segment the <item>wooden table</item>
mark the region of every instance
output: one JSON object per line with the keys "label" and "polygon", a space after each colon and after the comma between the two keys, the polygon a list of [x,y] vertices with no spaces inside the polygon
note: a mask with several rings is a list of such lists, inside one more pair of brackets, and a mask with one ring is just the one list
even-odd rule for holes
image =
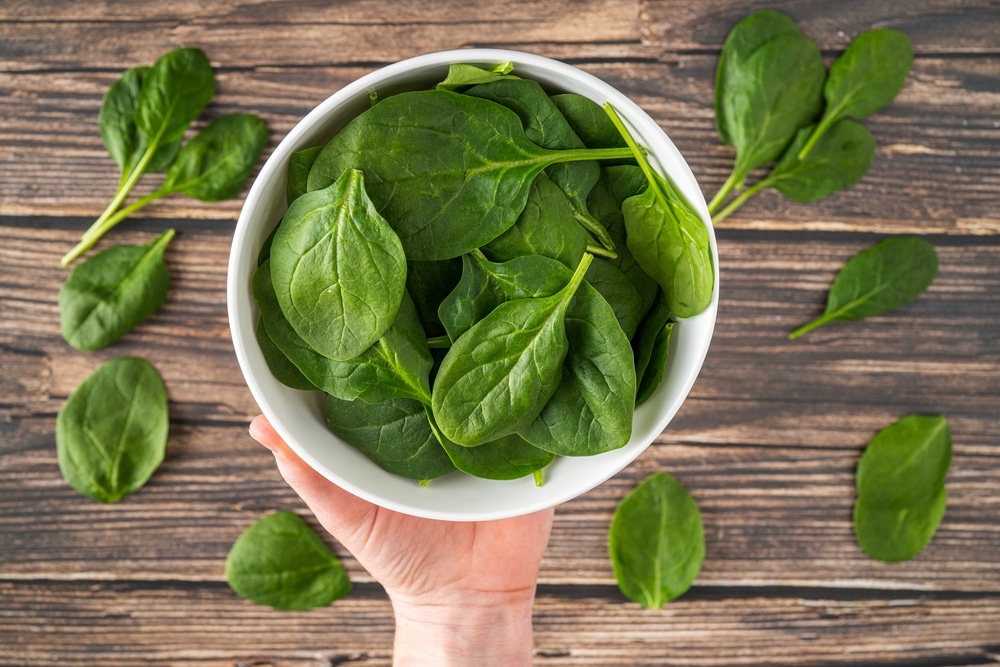
{"label": "wooden table", "polygon": [[[701,376],[674,422],[636,462],[600,488],[560,507],[542,570],[536,609],[536,665],[897,665],[943,667],[1000,664],[1000,5],[984,0],[793,1],[778,3],[832,60],[857,33],[881,25],[908,32],[917,50],[912,75],[896,102],[867,121],[880,147],[872,168],[860,185],[812,205],[794,204],[766,191],[718,227],[722,280],[718,327]],[[156,203],[112,233],[115,243],[142,243],[170,225],[179,231],[167,254],[173,281],[167,306],[117,344],[94,354],[74,351],[60,337],[56,296],[66,273],[57,262],[109,200],[118,175],[98,136],[97,114],[104,91],[124,68],[147,63],[180,44],[201,46],[217,69],[218,93],[209,114],[243,111],[263,115],[273,131],[269,151],[310,108],[347,83],[384,64],[429,51],[470,46],[508,47],[562,59],[600,77],[632,97],[658,121],[684,154],[708,197],[722,185],[733,155],[715,136],[711,88],[720,45],[733,23],[763,5],[720,0],[368,1],[161,0],[157,2],[6,0],[0,7],[0,657],[0,665],[388,665],[393,627],[383,589],[336,543],[356,586],[348,599],[309,613],[281,613],[241,600],[225,584],[222,565],[232,541],[251,521],[280,508],[312,517],[279,477],[269,454],[246,435],[256,410],[231,350],[224,291],[229,244],[241,200],[205,205],[178,196]],[[172,419],[166,461],[144,489],[116,505],[103,506],[77,494],[60,478],[54,444],[55,415],[69,393],[103,360],[122,355],[141,355],[156,364],[168,386]],[[947,514],[932,544],[910,562],[890,565],[869,560],[854,543],[851,519],[855,465],[865,444],[879,428],[909,413],[945,414],[955,437]],[[606,553],[607,526],[617,501],[650,472],[670,470],[701,504],[708,556],[693,589],[661,611],[645,611],[618,593]],[[830,281],[847,257],[891,234],[924,234],[941,255],[940,275],[921,299],[882,318],[827,327],[791,343],[784,335],[821,312]]]}

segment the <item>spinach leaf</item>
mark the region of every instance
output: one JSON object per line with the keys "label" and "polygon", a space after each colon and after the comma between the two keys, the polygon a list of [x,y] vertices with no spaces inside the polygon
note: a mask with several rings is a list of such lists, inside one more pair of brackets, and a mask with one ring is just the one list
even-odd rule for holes
{"label": "spinach leaf", "polygon": [[484,245],[511,226],[525,206],[531,182],[543,169],[559,162],[623,157],[623,149],[574,149],[555,151],[540,148],[528,140],[516,114],[491,101],[445,91],[414,91],[391,96],[356,117],[324,147],[309,173],[309,190],[324,189],[349,168],[361,169],[369,179],[366,184],[372,202],[398,233],[409,259],[432,260],[456,257]]}
{"label": "spinach leaf", "polygon": [[307,185],[309,172],[323,147],[319,146],[293,152],[289,159],[287,174],[286,199],[289,205],[300,196],[308,191]]}
{"label": "spinach leaf", "polygon": [[[551,149],[581,149],[587,147],[577,135],[551,99],[536,81],[511,79],[479,85],[469,90],[465,94],[493,101],[515,112],[521,120],[527,138],[542,148]],[[600,165],[593,161],[555,164],[545,170],[553,182],[565,193],[573,216],[582,227],[591,234],[607,249],[613,249],[610,238],[600,223],[587,211],[586,200],[587,196],[599,177]]]}
{"label": "spinach leaf", "polygon": [[[145,140],[145,150],[138,159],[129,159],[130,171],[121,181],[114,197],[105,210],[84,234],[81,241],[61,259],[62,266],[66,266],[89,249],[109,230],[132,211],[157,197],[143,197],[123,215],[118,210],[142,174],[154,167],[163,168],[172,149],[167,147],[180,141],[189,124],[198,116],[211,99],[215,90],[214,75],[206,55],[199,49],[181,48],[162,55],[148,72],[144,71],[132,76],[115,94],[117,111],[110,110],[104,124],[109,130],[113,124],[120,125],[111,117],[123,115],[130,102],[131,90],[135,83],[134,76],[142,79],[133,114],[134,124]],[[142,144],[137,138],[132,147],[133,152]],[[122,154],[127,146],[127,142],[121,145]]]}
{"label": "spinach leaf", "polygon": [[98,350],[114,342],[147,318],[166,302],[169,284],[169,270],[163,258],[165,249],[175,234],[171,228],[151,243],[141,246],[124,245],[112,247],[90,258],[75,268],[61,288],[59,294],[60,325],[65,340],[76,349],[86,351]]}
{"label": "spinach leaf", "polygon": [[730,126],[735,122],[728,116],[733,110],[733,101],[724,98],[733,95],[741,88],[731,83],[734,78],[739,78],[751,55],[767,43],[778,37],[785,35],[799,35],[800,31],[792,19],[784,14],[775,10],[767,9],[755,13],[738,22],[730,31],[723,45],[716,71],[715,86],[715,105],[716,125],[720,138],[724,144],[735,145]]}
{"label": "spinach leaf", "polygon": [[599,291],[584,281],[565,314],[565,331],[569,346],[563,365],[563,376],[553,396],[544,406],[536,419],[518,434],[535,446],[558,455],[573,456],[587,456],[617,449],[627,444],[631,436],[636,389],[636,378],[629,339],[618,324],[616,313]]}
{"label": "spinach leaf", "polygon": [[429,372],[433,362],[412,301],[405,292],[395,320],[383,337],[357,357],[346,361],[337,361],[324,356],[312,348],[298,335],[285,318],[277,301],[270,274],[270,259],[258,268],[253,279],[254,298],[261,312],[266,331],[275,344],[314,386],[327,393],[344,400],[361,399],[370,403],[377,403],[394,398],[411,398],[426,403],[430,402]]}
{"label": "spinach leaf", "polygon": [[603,258],[595,258],[590,267],[585,277],[586,281],[599,292],[612,309],[619,325],[629,341],[634,335],[643,316],[641,298],[634,285],[624,273],[613,263]]}
{"label": "spinach leaf", "polygon": [[903,508],[919,504],[934,495],[943,484],[952,459],[952,444],[950,430],[946,420],[940,416],[909,415],[880,430],[868,445],[857,469],[857,496],[873,506],[887,508]]}
{"label": "spinach leaf", "polygon": [[456,90],[464,87],[505,79],[518,79],[510,73],[514,67],[512,61],[506,61],[488,69],[462,63],[450,64],[446,79],[436,85],[436,90]]}
{"label": "spinach leaf", "polygon": [[947,498],[947,489],[943,485],[936,493],[919,504],[900,508],[874,506],[859,498],[854,509],[854,522],[857,541],[862,550],[874,559],[887,562],[898,562],[911,559],[929,543],[938,528],[946,510]]}
{"label": "spinach leaf", "polygon": [[226,558],[225,575],[230,587],[239,595],[255,603],[281,610],[306,610],[327,605],[346,596],[351,588],[351,583],[341,563],[319,536],[299,517],[292,512],[284,511],[266,516],[252,524],[236,540]]}
{"label": "spinach leaf", "polygon": [[168,169],[165,180],[159,191],[162,196],[176,192],[180,192],[199,200],[210,202],[234,198],[239,195],[267,143],[268,131],[265,122],[256,116],[245,114],[230,114],[219,117],[213,121],[182,147],[176,158]]}
{"label": "spinach leaf", "polygon": [[615,244],[616,257],[606,259],[623,271],[635,287],[640,298],[640,316],[648,311],[656,298],[660,287],[638,264],[627,245],[626,232],[622,210],[622,203],[630,197],[640,194],[649,186],[642,169],[637,166],[623,165],[602,168],[601,177],[588,197],[588,206],[595,216],[605,225]]}
{"label": "spinach leaf", "polygon": [[393,399],[377,404],[370,404],[360,400],[346,401],[327,395],[325,414],[327,425],[334,434],[363,453],[381,468],[391,473],[419,481],[435,479],[456,469],[431,429],[423,404],[411,399]]}
{"label": "spinach leaf", "polygon": [[[573,131],[582,141],[584,145],[590,148],[614,148],[627,147],[627,143],[607,115],[597,103],[590,99],[581,95],[568,93],[551,96],[552,102],[568,123]],[[634,159],[625,159],[624,163],[635,165]],[[608,162],[605,166],[619,164],[615,162]]]}
{"label": "spinach leaf", "polygon": [[822,316],[790,333],[789,338],[794,339],[820,326],[839,320],[856,320],[881,314],[915,300],[929,287],[937,273],[938,257],[932,245],[918,237],[903,237],[885,240],[851,258],[839,272],[831,288],[825,312]]}
{"label": "spinach leaf", "polygon": [[473,447],[464,447],[449,440],[437,427],[430,412],[427,413],[427,419],[441,445],[457,469],[479,478],[497,480],[511,480],[537,473],[554,460],[555,455],[533,446],[517,435],[510,435]]}
{"label": "spinach leaf", "polygon": [[636,406],[643,404],[650,398],[661,382],[664,376],[666,363],[669,352],[670,339],[674,323],[669,321],[657,334],[654,340],[649,359],[643,374],[639,379],[637,387]]}
{"label": "spinach leaf", "polygon": [[671,314],[670,308],[663,298],[662,292],[657,292],[657,297],[652,307],[647,313],[640,324],[635,335],[632,339],[632,343],[636,375],[640,382],[645,375],[653,357],[653,353],[657,340],[667,325]]}
{"label": "spinach leaf", "polygon": [[348,169],[331,187],[307,193],[294,201],[284,216],[271,247],[271,277],[281,310],[298,335],[315,350],[332,359],[344,361],[357,357],[382,337],[394,321],[405,288],[406,260],[400,240],[367,197],[363,173]]}
{"label": "spinach leaf", "polygon": [[505,261],[526,255],[540,255],[558,260],[571,270],[577,266],[588,245],[588,235],[576,221],[573,211],[566,196],[561,189],[543,173],[538,175],[531,185],[525,207],[517,219],[514,225],[483,247],[483,251],[495,261]]}
{"label": "spinach leaf", "polygon": [[139,358],[123,357],[105,362],[71,394],[57,416],[56,441],[59,466],[66,481],[78,492],[103,503],[117,502],[143,486],[163,460],[169,425],[167,393],[160,375],[149,362]]}
{"label": "spinach leaf", "polygon": [[258,321],[255,331],[256,339],[270,371],[279,382],[294,389],[309,391],[317,389],[299,370],[278,347],[268,334],[262,316]]}
{"label": "spinach leaf", "polygon": [[845,51],[831,66],[824,87],[826,106],[823,116],[808,141],[800,150],[798,156],[804,160],[822,136],[839,120],[847,117],[861,120],[890,103],[902,89],[912,64],[913,52],[911,41],[905,33],[891,29],[875,29],[862,34],[852,41]]}
{"label": "spinach leaf", "polygon": [[686,592],[699,573],[705,556],[705,545],[701,517],[695,500],[677,480],[664,471],[649,476],[620,502],[614,514],[609,530],[609,550],[615,575],[620,589],[625,596],[649,609],[657,609]]}
{"label": "spinach leaf", "polygon": [[586,253],[569,283],[553,296],[512,300],[501,304],[457,339],[444,358],[436,378],[431,402],[435,422],[447,439],[464,446],[474,446],[521,431],[537,417],[560,383],[563,363],[568,349],[565,326],[565,314],[593,257]]}
{"label": "spinach leaf", "polygon": [[909,415],[882,429],[869,443],[858,465],[856,482],[858,495],[854,513],[855,532],[860,547],[874,559],[895,562],[910,559],[923,549],[933,536],[944,515],[947,499],[945,480],[952,458],[951,432],[946,421],[942,416]]}
{"label": "spinach leaf", "polygon": [[448,260],[432,261],[407,261],[406,289],[413,299],[423,328],[428,337],[445,336],[446,331],[438,315],[438,310],[442,302],[454,289],[462,275],[462,258],[453,258]]}

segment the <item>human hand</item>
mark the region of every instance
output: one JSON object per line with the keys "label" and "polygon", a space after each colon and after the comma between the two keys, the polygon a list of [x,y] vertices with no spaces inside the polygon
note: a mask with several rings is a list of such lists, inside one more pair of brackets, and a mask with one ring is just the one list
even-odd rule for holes
{"label": "human hand", "polygon": [[378,507],[338,487],[303,462],[282,440],[262,415],[251,422],[250,435],[273,452],[282,477],[308,505],[322,525],[383,585],[393,604],[396,621],[394,665],[446,665],[451,664],[530,665],[532,652],[531,613],[540,561],[548,539],[554,513],[552,509],[521,517],[487,522],[445,522],[414,517]]}

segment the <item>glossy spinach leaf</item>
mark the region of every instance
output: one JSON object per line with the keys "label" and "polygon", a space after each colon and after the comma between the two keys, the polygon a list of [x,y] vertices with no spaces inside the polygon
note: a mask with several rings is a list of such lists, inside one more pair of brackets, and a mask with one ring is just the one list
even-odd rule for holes
{"label": "glossy spinach leaf", "polygon": [[[566,93],[551,96],[551,100],[569,124],[572,130],[588,148],[616,148],[627,147],[627,143],[607,115],[597,103],[590,99],[581,95]],[[625,159],[625,163],[635,164],[633,159]],[[617,164],[609,161],[605,166]]]}
{"label": "glossy spinach leaf", "polygon": [[[125,181],[139,163],[146,151],[148,144],[146,136],[137,129],[134,118],[135,111],[143,79],[151,69],[147,67],[137,67],[126,70],[118,80],[110,86],[104,97],[99,114],[99,126],[101,135],[108,152],[118,165],[121,171],[121,184]],[[155,172],[164,169],[174,158],[180,145],[180,141],[161,143],[146,165],[145,172]]]}
{"label": "glossy spinach leaf", "polygon": [[612,309],[619,325],[629,341],[634,335],[643,316],[641,297],[633,284],[621,269],[609,260],[595,257],[585,277],[586,281],[599,292]]}
{"label": "glossy spinach leaf", "polygon": [[236,540],[226,558],[225,575],[230,587],[239,595],[255,603],[281,610],[306,610],[327,605],[346,596],[352,587],[349,577],[338,559],[324,542],[302,519],[292,512],[283,511],[266,516],[252,524]]}
{"label": "glossy spinach leaf", "polygon": [[258,318],[255,334],[256,339],[270,371],[279,382],[291,388],[308,391],[317,389],[299,370],[278,347],[268,334],[262,318]]}
{"label": "glossy spinach leaf", "polygon": [[563,191],[543,173],[538,175],[531,185],[525,207],[516,220],[515,224],[481,249],[494,261],[502,262],[526,255],[540,255],[558,260],[571,270],[577,266],[588,245],[588,234],[577,222],[570,204]]}
{"label": "glossy spinach leaf", "polygon": [[366,193],[364,176],[359,170],[347,170],[332,186],[302,195],[292,203],[281,222],[271,247],[271,277],[281,310],[298,335],[314,349],[329,358],[344,361],[357,357],[384,335],[395,319],[405,289],[406,260],[401,243],[391,227],[377,211]]}
{"label": "glossy spinach leaf", "polygon": [[609,550],[618,586],[625,596],[649,609],[657,609],[686,592],[699,573],[705,556],[705,546],[702,521],[696,502],[685,488],[669,474],[660,471],[648,477],[622,500],[614,513],[609,532]]}
{"label": "glossy spinach leaf", "polygon": [[465,87],[505,79],[515,79],[519,78],[511,74],[514,67],[512,62],[506,61],[487,69],[464,63],[455,63],[450,65],[446,78],[435,86],[437,90],[455,90]]}
{"label": "glossy spinach leaf", "polygon": [[294,152],[290,157],[287,171],[286,200],[289,205],[300,196],[308,191],[308,175],[316,158],[322,149],[322,146],[308,148]]}
{"label": "glossy spinach leaf", "polygon": [[360,451],[387,472],[420,481],[433,479],[456,470],[451,460],[432,431],[423,404],[411,399],[391,399],[382,403],[370,404],[360,400],[346,401],[327,395],[325,417],[329,428],[337,436]]}
{"label": "glossy spinach leaf", "polygon": [[80,493],[103,503],[117,502],[143,486],[164,459],[169,425],[167,393],[160,375],[150,363],[140,358],[123,357],[110,360],[101,366],[72,393],[58,414],[56,426],[56,442],[59,467],[66,481]]}
{"label": "glossy spinach leaf", "polygon": [[[493,101],[515,112],[521,120],[527,138],[542,148],[551,149],[579,149],[588,147],[577,135],[551,99],[536,81],[523,79],[496,81],[471,88],[465,94]],[[614,247],[604,227],[587,210],[586,198],[599,177],[600,165],[593,161],[552,164],[546,171],[552,180],[566,196],[574,219],[602,245],[610,250]]]}
{"label": "glossy spinach leaf", "polygon": [[327,393],[344,400],[361,399],[370,403],[377,403],[395,398],[409,398],[430,403],[429,373],[433,362],[412,301],[405,292],[395,320],[383,337],[357,357],[346,361],[337,361],[324,356],[312,348],[298,335],[285,318],[275,296],[270,274],[270,259],[258,268],[253,279],[254,298],[261,312],[266,331],[275,344],[314,386]]}
{"label": "glossy spinach leaf", "polygon": [[811,202],[854,185],[864,177],[875,157],[876,147],[874,138],[864,126],[848,119],[842,119],[822,136],[804,161],[798,157],[799,151],[812,132],[813,126],[801,129],[774,168],[760,183],[765,187],[773,187],[790,199],[800,202]]}
{"label": "glossy spinach leaf", "polygon": [[636,400],[635,401],[636,406],[642,405],[652,396],[664,377],[665,367],[669,352],[670,339],[674,323],[669,321],[657,334],[654,340],[649,359],[642,376],[638,379]]}
{"label": "glossy spinach leaf", "polygon": [[615,311],[596,288],[584,281],[580,286],[565,315],[565,329],[569,347],[564,361],[562,378],[555,392],[534,421],[518,434],[533,445],[555,454],[567,456],[587,456],[617,449],[627,444],[631,436],[636,390],[636,379],[632,352],[629,339],[618,324]]}
{"label": "glossy spinach leaf", "polygon": [[473,447],[464,447],[449,440],[436,426],[431,413],[426,416],[441,445],[456,468],[470,475],[484,479],[501,480],[511,480],[537,473],[554,460],[555,455],[533,446],[517,435],[510,435]]}
{"label": "glossy spinach leaf", "polygon": [[929,543],[943,518],[947,503],[947,490],[942,485],[935,494],[918,504],[900,508],[890,508],[874,506],[859,498],[854,509],[854,522],[857,541],[862,550],[874,559],[887,562],[898,562],[911,559]]}
{"label": "glossy spinach leaf", "polygon": [[807,143],[800,149],[799,157],[804,160],[822,136],[842,118],[863,119],[890,103],[903,88],[913,60],[913,49],[909,37],[901,31],[890,29],[876,29],[864,33],[855,38],[844,52],[831,66],[823,90],[827,108]]}
{"label": "glossy spinach leaf", "polygon": [[909,415],[880,430],[868,445],[857,469],[857,496],[872,506],[886,508],[903,508],[919,504],[933,496],[943,484],[952,459],[952,442],[949,426],[943,416]]}
{"label": "glossy spinach leaf", "polygon": [[219,117],[213,121],[182,147],[176,158],[167,170],[165,181],[159,190],[161,197],[179,191],[198,200],[210,202],[234,198],[239,195],[259,158],[268,139],[268,130],[264,121],[255,116],[247,114],[230,114]]}
{"label": "glossy spinach leaf", "polygon": [[851,258],[839,272],[830,290],[826,309],[823,315],[789,334],[791,340],[821,326],[837,320],[856,320],[881,314],[917,299],[932,284],[938,268],[938,256],[932,245],[920,237],[899,237],[885,240]]}
{"label": "glossy spinach leaf", "polygon": [[670,308],[663,298],[662,292],[658,292],[653,306],[647,313],[640,324],[635,335],[632,339],[632,343],[636,375],[640,381],[645,375],[653,357],[653,353],[657,340],[667,325],[671,314]]}
{"label": "glossy spinach leaf", "polygon": [[462,258],[452,258],[448,260],[430,261],[407,261],[406,289],[413,299],[423,328],[428,337],[433,337],[447,335],[438,313],[441,303],[454,289],[460,280],[462,273]]}
{"label": "glossy spinach leaf", "polygon": [[715,84],[715,105],[716,125],[720,138],[724,144],[735,145],[730,126],[734,121],[730,118],[735,102],[724,97],[735,95],[742,87],[731,83],[733,79],[742,76],[742,71],[750,57],[765,44],[778,37],[785,35],[799,35],[800,31],[792,19],[786,15],[775,10],[767,9],[755,13],[738,22],[730,31],[723,45],[716,71]]}
{"label": "glossy spinach leaf", "polygon": [[168,268],[163,258],[165,249],[175,234],[171,228],[151,243],[141,246],[120,245],[108,249],[90,258],[75,268],[61,288],[59,294],[60,326],[65,340],[76,349],[90,351],[101,349],[117,340],[147,318],[166,302],[170,278]]}
{"label": "glossy spinach leaf", "polygon": [[553,296],[512,300],[501,304],[457,339],[444,358],[435,381],[432,402],[434,421],[449,440],[464,446],[474,446],[519,432],[535,420],[560,383],[563,363],[568,349],[565,326],[565,314],[593,257],[586,253],[568,284]]}
{"label": "glossy spinach leaf", "polygon": [[555,151],[540,148],[527,139],[518,116],[495,102],[445,91],[417,91],[391,96],[355,118],[323,148],[310,173],[308,184],[310,191],[325,188],[349,168],[361,169],[369,178],[366,187],[376,207],[395,229],[410,260],[437,260],[459,256],[482,246],[510,227],[524,208],[532,180],[545,168],[560,162],[621,157],[623,149],[575,149]]}

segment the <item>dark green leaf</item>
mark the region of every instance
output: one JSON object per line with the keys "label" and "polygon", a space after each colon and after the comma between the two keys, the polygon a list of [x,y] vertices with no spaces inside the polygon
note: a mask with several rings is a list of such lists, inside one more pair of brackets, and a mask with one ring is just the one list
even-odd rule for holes
{"label": "dark green leaf", "polygon": [[673,324],[669,321],[658,333],[654,341],[649,360],[641,377],[638,382],[635,406],[643,404],[650,398],[660,384],[664,375],[666,362],[668,357],[670,340]]}
{"label": "dark green leaf", "polygon": [[[627,143],[599,105],[589,98],[576,94],[561,94],[552,96],[551,100],[569,124],[573,131],[588,148],[614,148],[627,147]],[[632,159],[626,160],[634,164]]]}
{"label": "dark green leaf", "polygon": [[103,503],[117,502],[143,486],[164,459],[169,423],[166,389],[160,376],[153,366],[143,359],[124,357],[110,360],[101,366],[70,395],[57,417],[56,438],[59,467],[66,481],[80,493]]}
{"label": "dark green leaf", "polygon": [[377,404],[370,404],[360,400],[346,401],[328,395],[325,410],[326,422],[333,433],[362,452],[381,468],[391,473],[416,480],[431,480],[453,471],[455,467],[431,430],[423,404],[411,399],[393,399]]}
{"label": "dark green leaf", "polygon": [[621,149],[575,149],[551,152],[528,141],[517,115],[495,102],[444,91],[417,91],[391,96],[352,120],[321,152],[311,170],[308,183],[310,190],[326,188],[347,168],[361,169],[366,175],[368,192],[379,211],[396,230],[410,259],[429,260],[453,258],[482,246],[510,227],[524,208],[531,183],[543,169],[558,162],[621,157]]}
{"label": "dark green leaf", "polygon": [[357,357],[383,336],[395,319],[406,285],[406,259],[399,239],[368,198],[362,172],[349,169],[330,187],[305,194],[294,201],[283,218],[271,247],[271,277],[282,312],[297,334],[314,349],[329,358],[344,361]]}
{"label": "dark green leaf", "polygon": [[521,431],[535,419],[561,382],[563,361],[568,349],[565,326],[565,313],[593,257],[586,253],[570,282],[556,294],[548,297],[518,299],[501,304],[457,339],[445,357],[436,378],[432,398],[434,420],[447,439],[464,446],[474,446]]}
{"label": "dark green leaf", "polygon": [[952,444],[950,430],[945,419],[940,416],[909,415],[880,430],[870,442],[858,466],[857,477],[858,496],[871,506],[888,509],[915,506],[933,496],[943,484],[952,459]]}
{"label": "dark green leaf", "polygon": [[890,238],[852,257],[838,274],[831,288],[826,309],[821,317],[789,334],[789,338],[796,338],[818,327],[837,320],[856,320],[881,314],[915,300],[929,287],[937,273],[938,257],[932,245],[918,237]]}
{"label": "dark green leaf", "polygon": [[308,174],[323,147],[313,147],[291,153],[287,174],[286,198],[289,205],[300,196],[308,191]]}
{"label": "dark green leaf", "polygon": [[742,20],[731,29],[724,43],[716,71],[715,86],[715,102],[716,126],[723,144],[734,145],[730,128],[732,121],[728,115],[732,111],[731,104],[724,100],[725,96],[734,94],[731,81],[734,77],[739,77],[749,58],[759,49],[772,40],[783,35],[798,35],[800,31],[791,18],[779,11],[767,9],[755,13]]}
{"label": "dark green leaf", "polygon": [[425,402],[430,402],[429,372],[433,362],[412,301],[405,292],[395,322],[378,342],[358,356],[347,361],[337,361],[324,356],[309,346],[294,330],[285,318],[277,302],[270,274],[270,260],[258,267],[253,280],[254,297],[261,312],[267,333],[281,351],[315,387],[344,400],[361,399],[370,403],[377,403],[394,398],[411,398]]}
{"label": "dark green leaf", "polygon": [[897,562],[911,559],[929,543],[944,515],[947,502],[947,490],[942,485],[937,493],[917,505],[901,508],[887,508],[871,505],[860,498],[855,506],[854,513],[855,531],[859,546],[871,557],[880,561]]}
{"label": "dark green leaf", "polygon": [[[438,440],[456,468],[466,473],[483,479],[502,480],[512,480],[536,473],[553,461],[555,455],[537,448],[528,443],[517,435],[510,435],[473,447],[465,447],[450,441],[439,429],[435,429]],[[429,424],[434,427],[432,416],[428,415]]]}
{"label": "dark green leaf", "polygon": [[270,371],[279,382],[294,389],[305,390],[315,390],[316,388],[287,357],[277,346],[268,334],[262,318],[259,318],[255,331],[256,339]]}
{"label": "dark green leaf", "polygon": [[98,350],[112,343],[143,321],[166,302],[169,284],[169,270],[163,258],[165,249],[175,234],[171,228],[150,244],[139,246],[114,246],[90,258],[75,268],[61,288],[59,295],[60,324],[64,339],[77,349],[87,351]]}
{"label": "dark green leaf", "polygon": [[217,118],[182,147],[176,158],[168,169],[162,189],[168,192],[181,192],[202,201],[209,202],[235,198],[239,195],[267,143],[268,132],[266,124],[258,117],[247,114],[230,114]]}
{"label": "dark green leaf", "polygon": [[608,260],[595,257],[585,277],[586,281],[600,293],[611,307],[618,322],[629,341],[634,335],[643,316],[641,299],[634,285],[624,273],[613,263]]}
{"label": "dark green leaf", "polygon": [[439,90],[454,90],[465,87],[507,78],[512,79],[519,78],[509,73],[513,70],[513,63],[508,61],[487,69],[464,63],[450,64],[446,79],[435,86]]}
{"label": "dark green leaf", "polygon": [[632,344],[637,378],[640,380],[646,375],[647,369],[653,356],[653,352],[657,340],[669,321],[671,314],[670,308],[662,297],[662,292],[657,292],[657,297],[652,308],[647,313],[640,324],[635,335],[632,339]]}
{"label": "dark green leaf", "polygon": [[875,157],[876,145],[871,133],[862,125],[848,119],[842,119],[826,132],[803,161],[798,158],[799,151],[812,133],[813,126],[801,129],[773,169],[764,179],[766,186],[773,187],[792,200],[800,202],[811,202],[853,185],[863,178]]}
{"label": "dark green leaf", "polygon": [[446,331],[438,315],[438,310],[443,300],[454,290],[462,275],[462,261],[459,257],[447,260],[433,261],[408,261],[407,266],[406,289],[413,299],[423,328],[429,337],[445,335]]}
{"label": "dark green leaf", "polygon": [[214,95],[215,89],[214,74],[207,58],[199,48],[181,48],[161,56],[143,78],[134,116],[136,126],[146,137],[150,146],[157,146],[181,140],[187,127],[198,116]]}
{"label": "dark green leaf", "polygon": [[657,609],[686,592],[699,573],[705,556],[705,545],[701,517],[696,503],[686,489],[669,474],[661,472],[650,476],[623,499],[616,509],[609,531],[609,547],[613,568],[619,587],[625,596],[650,609]]}
{"label": "dark green leaf", "polygon": [[[136,128],[134,115],[143,79],[151,68],[145,67],[127,69],[118,80],[109,88],[104,97],[99,115],[99,125],[101,134],[108,152],[120,167],[123,179],[128,176],[137,165],[147,150],[147,137]],[[174,158],[180,145],[179,141],[161,144],[146,166],[144,172],[154,172],[164,169]]]}
{"label": "dark green leaf", "polygon": [[346,572],[337,558],[318,535],[296,514],[285,511],[269,515],[255,522],[238,537],[226,558],[225,575],[230,587],[239,595],[255,603],[281,610],[306,610],[327,605],[346,596],[352,587]]}

